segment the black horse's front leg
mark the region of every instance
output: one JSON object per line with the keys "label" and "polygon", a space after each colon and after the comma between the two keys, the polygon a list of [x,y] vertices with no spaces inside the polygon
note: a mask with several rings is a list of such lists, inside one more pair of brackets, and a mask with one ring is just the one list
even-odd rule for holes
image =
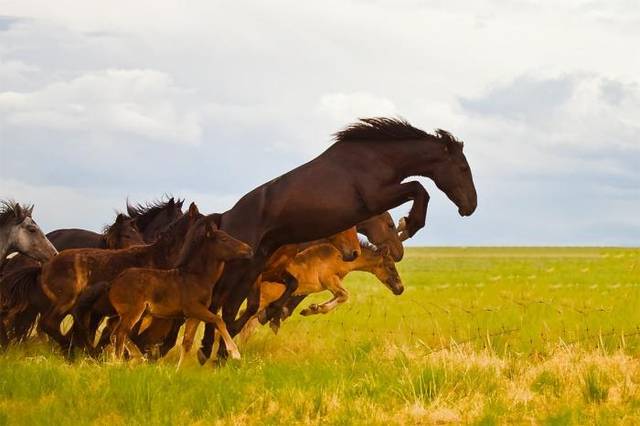
{"label": "black horse's front leg", "polygon": [[424,227],[426,222],[426,217],[428,204],[430,197],[423,185],[416,181],[411,181],[405,183],[390,185],[376,191],[371,191],[371,194],[365,194],[364,198],[368,209],[374,214],[379,214],[396,207],[409,201],[414,201],[408,216],[404,220],[407,237],[412,237],[416,232]]}

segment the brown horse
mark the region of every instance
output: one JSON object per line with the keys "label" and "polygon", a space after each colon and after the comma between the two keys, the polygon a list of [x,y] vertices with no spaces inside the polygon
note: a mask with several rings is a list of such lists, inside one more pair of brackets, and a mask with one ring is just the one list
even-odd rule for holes
{"label": "brown horse", "polygon": [[[247,261],[230,262],[216,288],[212,308],[214,312],[221,306],[224,319],[231,334],[237,333],[259,308],[259,293],[250,289],[271,255],[282,245],[314,240],[338,232],[409,201],[414,201],[405,223],[408,237],[412,236],[425,225],[429,194],[418,181],[403,182],[407,178],[413,176],[427,176],[455,203],[461,216],[470,216],[476,210],[477,198],[470,168],[463,152],[463,144],[446,131],[438,129],[434,135],[413,127],[405,121],[387,118],[371,118],[362,120],[335,134],[336,142],[323,153],[309,162],[249,192],[221,217],[221,229],[252,246],[255,252],[254,258]],[[204,356],[209,357],[213,340],[213,330],[208,326],[202,348]],[[295,278],[289,276],[285,281],[290,293],[297,286]],[[247,307],[243,315],[236,319],[239,308],[246,299]],[[283,299],[274,304],[282,306]]]}
{"label": "brown horse", "polygon": [[[362,255],[352,262],[344,262],[333,248],[326,244],[316,244],[299,253],[295,258],[286,268],[298,280],[299,285],[293,296],[305,296],[327,290],[333,294],[333,299],[321,304],[312,304],[300,313],[305,316],[322,313],[326,314],[348,300],[349,294],[342,284],[342,280],[352,271],[362,271],[372,273],[388,288],[396,295],[400,295],[404,289],[394,261],[389,254],[387,248],[379,249],[368,243],[362,243]],[[263,317],[260,322],[266,322],[265,311],[269,304],[281,297],[286,288],[284,284],[278,282],[260,281],[260,308],[257,318]],[[278,318],[277,322],[272,322],[272,328],[277,331],[279,324],[279,320],[285,318]],[[293,311],[284,313],[285,317],[290,315]],[[245,329],[253,327],[250,322]]]}
{"label": "brown horse", "polygon": [[132,268],[125,271],[112,282],[109,292],[109,299],[121,319],[114,332],[116,355],[121,358],[123,354],[125,341],[134,325],[139,321],[145,312],[155,317],[166,318],[184,317],[186,321],[179,366],[192,346],[196,330],[201,320],[214,325],[223,338],[233,357],[239,359],[240,355],[221,317],[210,312],[208,307],[211,302],[213,286],[222,273],[225,261],[241,258],[249,258],[254,254],[249,246],[216,229],[216,223],[209,218],[203,218],[195,225],[186,238],[176,269],[164,270],[144,268]]}
{"label": "brown horse", "polygon": [[[39,312],[46,312],[50,305],[48,298],[43,293],[39,283],[41,267],[38,262],[29,262],[32,260],[21,255],[10,259],[6,268],[7,272],[0,282],[0,321],[4,323],[9,333],[10,340],[19,341],[25,339],[30,333],[36,322]],[[126,248],[143,243],[141,236],[133,225],[130,219],[120,213],[112,225],[105,227],[100,239],[106,243],[108,247],[113,249]]]}
{"label": "brown horse", "polygon": [[[67,346],[67,340],[60,332],[60,322],[73,308],[80,295],[86,288],[103,281],[110,281],[125,269],[133,267],[146,267],[169,268],[173,266],[178,258],[186,233],[201,215],[193,202],[187,214],[177,221],[154,243],[150,245],[135,246],[127,249],[117,250],[82,249],[67,250],[43,265],[40,280],[42,290],[51,302],[51,308],[41,319],[40,324],[42,329],[63,346]],[[90,320],[90,312],[85,312],[82,317],[75,317],[74,331],[78,331],[79,344],[89,348],[87,330]]]}
{"label": "brown horse", "polygon": [[[141,331],[134,327],[131,339],[143,353],[153,357],[164,356],[169,350],[175,346],[179,329],[184,321],[157,318],[152,321],[149,327]],[[360,255],[361,248],[355,227],[320,241],[333,247],[342,259],[346,256],[356,258]],[[270,276],[277,275],[284,265],[291,261],[304,246],[294,244],[281,247],[272,257],[264,272]],[[109,310],[103,303],[95,309]],[[104,338],[98,346],[103,346],[107,343]],[[157,349],[157,354],[152,353]]]}

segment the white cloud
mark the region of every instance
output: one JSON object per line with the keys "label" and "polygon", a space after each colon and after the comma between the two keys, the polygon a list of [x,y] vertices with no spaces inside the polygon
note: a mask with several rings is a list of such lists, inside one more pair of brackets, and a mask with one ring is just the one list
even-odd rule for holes
{"label": "white cloud", "polygon": [[394,116],[397,112],[397,108],[391,100],[368,93],[364,92],[356,92],[354,93],[331,93],[323,95],[320,99],[317,106],[317,111],[322,114],[325,114],[335,121],[345,123],[351,121],[356,117],[387,116]]}
{"label": "white cloud", "polygon": [[199,111],[189,106],[185,100],[190,92],[176,86],[169,75],[158,71],[141,69],[110,69],[86,73],[68,81],[53,82],[39,90],[31,92],[14,92],[8,91],[0,93],[0,103],[1,123],[6,126],[38,127],[86,132],[123,132],[155,140],[195,144],[199,143],[202,133]]}
{"label": "white cloud", "polygon": [[[627,188],[639,187],[640,62],[633,54],[640,43],[640,7],[632,0],[505,1],[501,0],[417,2],[413,0],[298,2],[282,0],[267,3],[195,0],[190,2],[113,0],[97,6],[92,2],[69,0],[48,4],[35,0],[9,0],[2,3],[4,18],[0,23],[0,179],[28,182],[44,217],[81,225],[90,216],[101,224],[131,189],[145,199],[179,188],[214,211],[230,205],[241,193],[313,157],[329,145],[331,134],[362,115],[399,115],[426,130],[443,127],[462,139],[479,187],[479,212],[465,221],[459,220],[450,202],[434,189],[429,215],[431,227],[411,243],[483,242],[526,243],[534,228],[539,241],[580,241],[588,228],[610,229],[611,239],[596,236],[590,241],[634,241],[633,224],[621,218],[638,207],[638,193]],[[61,213],[66,201],[95,206],[95,210]],[[564,226],[574,214],[584,215],[584,228]],[[20,197],[22,186],[0,187],[0,193]],[[585,200],[597,208],[573,208]],[[625,226],[612,228],[605,216]]]}

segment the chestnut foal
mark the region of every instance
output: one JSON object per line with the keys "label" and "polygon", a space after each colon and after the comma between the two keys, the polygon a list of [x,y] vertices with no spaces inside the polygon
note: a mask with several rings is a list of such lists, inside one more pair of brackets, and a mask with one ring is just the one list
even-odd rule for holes
{"label": "chestnut foal", "polygon": [[179,257],[177,265],[174,269],[162,270],[147,268],[129,268],[112,281],[109,293],[109,300],[121,319],[113,332],[112,338],[115,342],[116,357],[122,358],[125,344],[132,329],[145,313],[153,317],[164,318],[187,318],[178,368],[191,348],[198,325],[202,321],[214,324],[223,339],[233,358],[240,359],[240,354],[228,331],[222,318],[209,310],[214,285],[222,274],[225,262],[234,259],[247,259],[253,256],[251,247],[221,231],[216,229],[216,223],[209,217],[204,217],[198,221],[188,233]]}
{"label": "chestnut foal", "polygon": [[[286,266],[286,270],[296,278],[299,284],[292,296],[305,296],[327,290],[333,294],[333,298],[321,304],[313,304],[301,311],[301,315],[326,314],[348,300],[349,292],[342,286],[342,281],[346,275],[353,271],[361,271],[368,272],[374,275],[395,295],[399,295],[403,292],[404,288],[393,259],[390,255],[388,249],[381,250],[366,242],[361,242],[361,255],[355,260],[351,262],[344,262],[337,251],[328,244],[317,244],[310,247],[301,252]],[[274,301],[281,297],[285,289],[284,285],[276,281],[263,280],[260,284],[260,306],[258,315],[249,323],[243,332],[244,338],[255,326],[259,317],[261,322],[271,321],[271,327],[276,333],[281,320],[292,313],[285,309],[282,313],[282,317],[271,319],[265,315],[266,308]]]}

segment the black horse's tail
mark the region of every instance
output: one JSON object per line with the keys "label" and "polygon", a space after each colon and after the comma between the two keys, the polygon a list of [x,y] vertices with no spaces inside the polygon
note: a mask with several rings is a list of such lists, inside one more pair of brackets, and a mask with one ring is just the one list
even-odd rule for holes
{"label": "black horse's tail", "polygon": [[41,266],[34,266],[21,269],[7,275],[0,280],[0,308],[5,312],[13,312],[18,313],[24,311],[29,304],[31,294],[38,288],[41,271]]}
{"label": "black horse's tail", "polygon": [[6,330],[11,338],[17,340],[21,340],[27,337],[35,327],[39,311],[32,305],[32,301],[39,296],[42,291],[39,285],[40,281],[41,266],[32,266],[20,269],[3,277],[0,281],[0,311],[3,320],[8,317],[12,319]]}

